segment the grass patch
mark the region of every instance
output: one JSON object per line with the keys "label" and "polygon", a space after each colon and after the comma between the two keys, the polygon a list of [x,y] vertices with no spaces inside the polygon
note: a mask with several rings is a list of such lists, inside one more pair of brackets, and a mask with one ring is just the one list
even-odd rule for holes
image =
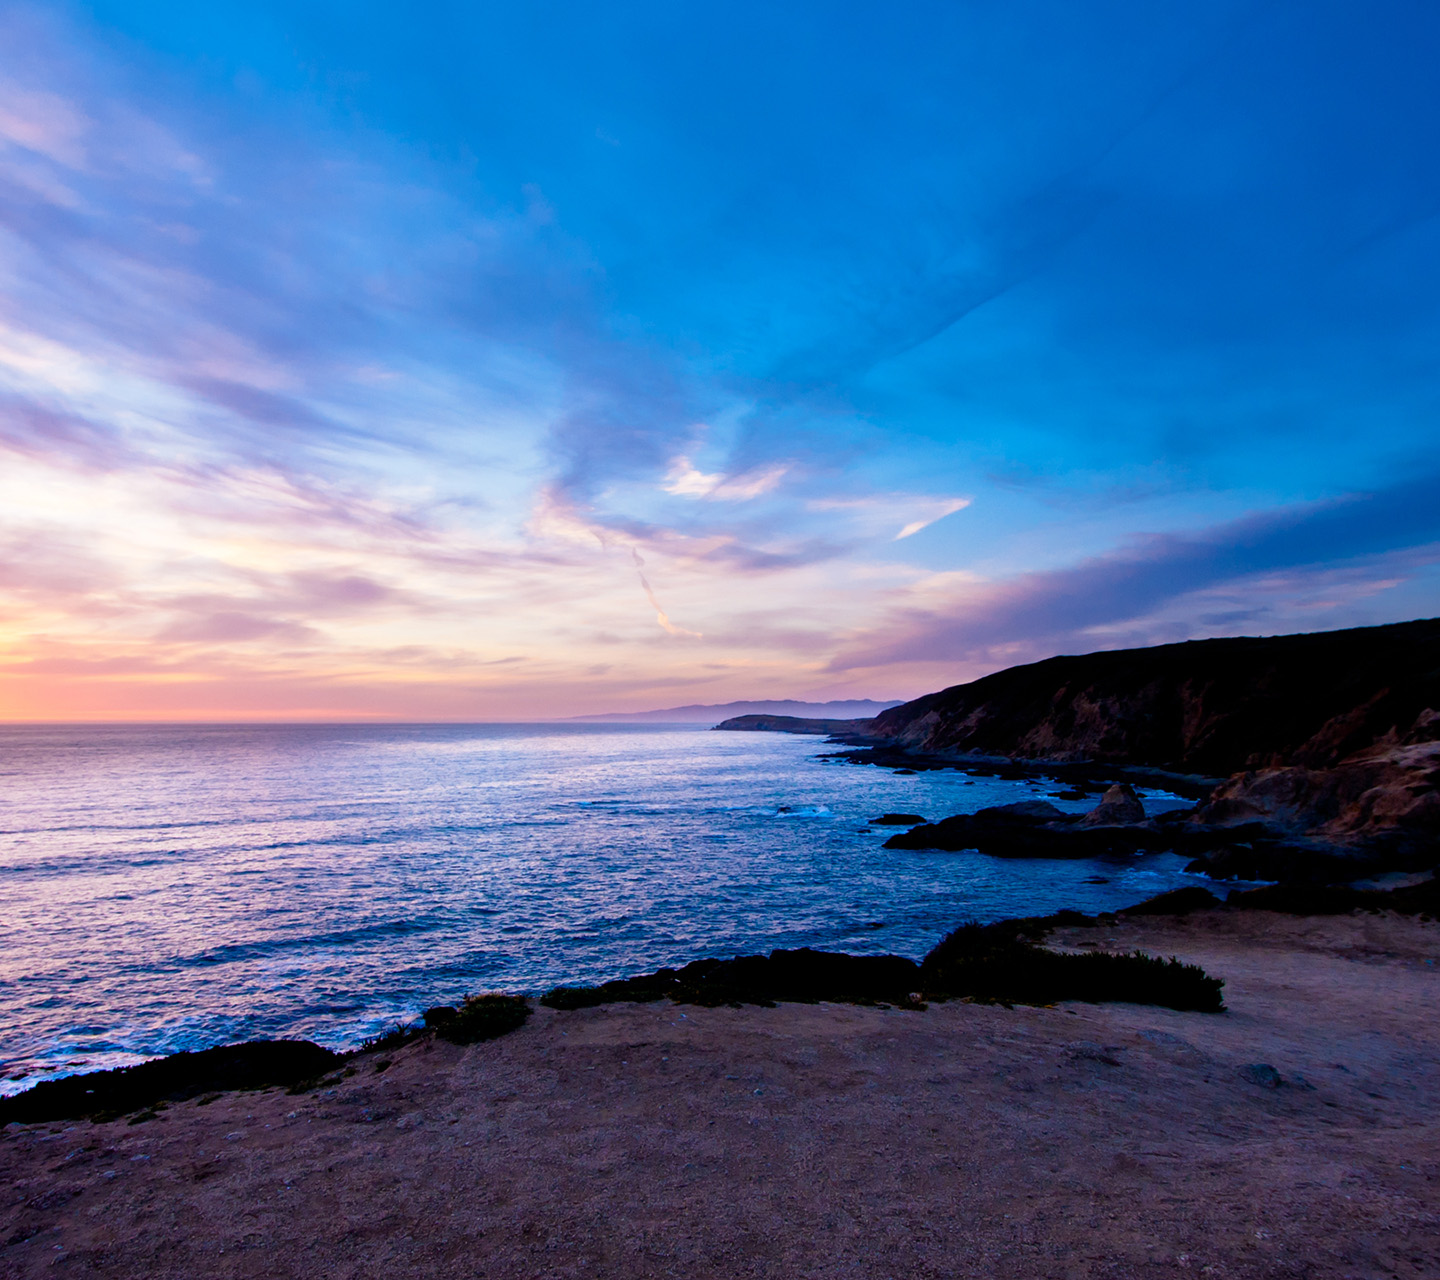
{"label": "grass patch", "polygon": [[419,1024],[407,1024],[397,1023],[393,1028],[363,1041],[358,1052],[363,1053],[382,1051],[391,1051],[401,1048],[426,1034],[426,1028]]}

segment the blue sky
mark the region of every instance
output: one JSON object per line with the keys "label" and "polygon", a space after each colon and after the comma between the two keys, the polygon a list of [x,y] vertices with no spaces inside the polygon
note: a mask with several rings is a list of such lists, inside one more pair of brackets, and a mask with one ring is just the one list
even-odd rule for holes
{"label": "blue sky", "polygon": [[1435,614],[1440,565],[1440,344],[1440,14],[1426,4],[461,5],[101,3],[0,9],[0,450],[0,715],[517,717],[761,696],[909,696],[1033,657],[1202,636],[1323,629]]}

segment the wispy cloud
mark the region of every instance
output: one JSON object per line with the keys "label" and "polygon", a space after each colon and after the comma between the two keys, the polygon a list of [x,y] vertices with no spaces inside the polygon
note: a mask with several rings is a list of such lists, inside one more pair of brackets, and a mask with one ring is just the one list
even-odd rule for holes
{"label": "wispy cloud", "polygon": [[938,511],[933,514],[924,515],[906,524],[895,536],[896,541],[913,536],[946,516],[968,507],[971,503],[971,499],[954,499],[944,503]]}
{"label": "wispy cloud", "polygon": [[[753,11],[681,14],[664,55],[634,53],[624,20],[579,14],[560,28],[520,6],[499,40],[472,6],[438,17],[453,64],[361,13],[342,42],[275,9],[269,35],[249,26],[243,74],[202,8],[167,15],[167,40],[145,43],[155,15],[134,6],[111,29],[81,10],[15,5],[0,19],[0,502],[0,715],[188,713],[242,706],[263,714],[509,715],[597,708],[617,696],[713,700],[814,688],[888,695],[1046,651],[1294,621],[1379,620],[1432,606],[1436,287],[1433,154],[1440,123],[1422,18],[1395,10],[1383,24],[1327,13],[1086,14],[1042,0],[1017,55],[1013,15],[966,5],[835,32],[835,57],[807,59],[723,35]],[[643,95],[620,94],[605,71],[634,57]],[[1324,97],[1345,127],[1292,110]],[[777,21],[807,48],[805,6]],[[1354,67],[1337,53],[1379,41]]]}
{"label": "wispy cloud", "polygon": [[636,550],[632,549],[632,556],[640,583],[647,599],[655,611],[657,621],[663,630],[672,636],[702,639],[701,633],[689,630],[674,624],[660,605],[644,572],[644,561]]}
{"label": "wispy cloud", "polygon": [[735,501],[745,501],[770,493],[778,486],[790,468],[783,464],[760,468],[734,475],[701,472],[686,455],[680,455],[672,461],[663,486],[665,492],[678,496]]}

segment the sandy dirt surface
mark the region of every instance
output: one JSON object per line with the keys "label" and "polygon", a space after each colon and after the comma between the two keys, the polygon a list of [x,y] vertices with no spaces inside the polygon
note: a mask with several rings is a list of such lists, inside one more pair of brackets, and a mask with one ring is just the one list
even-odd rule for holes
{"label": "sandy dirt surface", "polygon": [[[666,1004],[538,1013],[520,1033],[466,1050],[430,1041],[355,1062],[355,1075],[316,1095],[244,1094],[174,1105],[153,1121],[9,1126],[0,1137],[0,1276],[291,1277],[1142,1277],[1183,1274],[1243,1277],[1433,1277],[1440,1275],[1440,925],[1380,916],[1307,920],[1239,912],[1063,932],[1053,943],[1175,953],[1227,979],[1228,1013],[1210,1016],[1123,1005],[1030,1009],[948,1004],[917,1012],[826,1005],[712,1010]],[[1272,1065],[1285,1082],[1272,1088],[1253,1064]]]}

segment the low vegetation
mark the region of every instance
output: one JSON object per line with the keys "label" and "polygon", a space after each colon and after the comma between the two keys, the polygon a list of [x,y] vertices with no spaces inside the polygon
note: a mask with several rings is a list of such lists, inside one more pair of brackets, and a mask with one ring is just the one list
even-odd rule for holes
{"label": "low vegetation", "polygon": [[498,1038],[521,1027],[531,1014],[530,1002],[524,997],[499,994],[485,994],[466,998],[458,1008],[445,1006],[427,1009],[424,1022],[441,1038],[458,1045],[468,1045]]}
{"label": "low vegetation", "polygon": [[1140,954],[1066,954],[1042,948],[1038,942],[1057,924],[1094,922],[1074,912],[1052,917],[961,927],[941,942],[920,965],[897,956],[863,957],[801,949],[726,961],[710,960],[592,987],[557,987],[542,997],[541,1003],[556,1009],[570,1010],[616,1002],[644,1002],[667,998],[676,1002],[711,1006],[826,1001],[923,1009],[925,1001],[958,998],[1000,1003],[1050,1004],[1062,1000],[1134,1002],[1185,1010],[1220,1011],[1222,982],[1195,966]]}
{"label": "low vegetation", "polygon": [[1406,915],[1415,915],[1424,920],[1440,918],[1440,876],[1419,884],[1388,890],[1362,890],[1344,886],[1281,884],[1229,894],[1225,904],[1226,909],[1269,910],[1292,915],[1309,916],[1347,914],[1353,910],[1392,911]]}
{"label": "low vegetation", "polygon": [[1222,980],[1208,976],[1201,967],[1134,952],[1127,954],[1092,952],[1077,954],[1057,952],[1038,945],[1026,921],[987,925],[967,924],[952,932],[927,955],[921,967],[923,989],[933,998],[945,996],[1008,1004],[1045,1005],[1068,1000],[1095,1003],[1117,1001],[1204,1012],[1223,1011]]}
{"label": "low vegetation", "polygon": [[912,961],[898,956],[866,957],[801,948],[727,960],[709,959],[695,961],[680,969],[664,968],[647,975],[609,982],[597,987],[560,986],[543,995],[541,1003],[556,1009],[574,1009],[615,1002],[644,1002],[662,999],[704,1006],[774,1005],[782,1001],[811,1003],[822,1000],[866,1004],[915,1005],[912,994],[918,990],[919,967]]}

